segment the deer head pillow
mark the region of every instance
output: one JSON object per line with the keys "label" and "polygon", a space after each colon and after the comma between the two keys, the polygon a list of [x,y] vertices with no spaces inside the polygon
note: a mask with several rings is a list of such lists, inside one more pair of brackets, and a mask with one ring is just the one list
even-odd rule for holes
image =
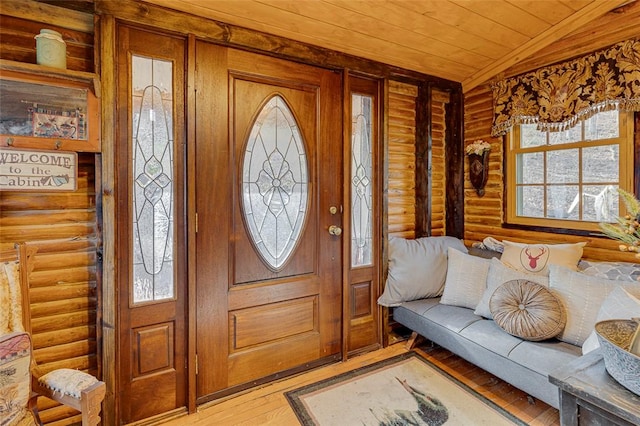
{"label": "deer head pillow", "polygon": [[575,271],[583,253],[583,247],[587,244],[584,242],[569,244],[528,244],[516,243],[504,240],[504,250],[501,259],[502,262],[516,269],[529,273],[545,275],[549,273],[548,265],[553,264],[563,266]]}

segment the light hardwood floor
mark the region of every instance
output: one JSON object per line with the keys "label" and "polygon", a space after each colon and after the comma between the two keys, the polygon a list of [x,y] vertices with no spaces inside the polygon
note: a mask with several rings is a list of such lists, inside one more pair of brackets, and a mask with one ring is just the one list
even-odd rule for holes
{"label": "light hardwood floor", "polygon": [[[196,413],[163,422],[163,426],[248,425],[296,426],[300,424],[285,398],[284,392],[406,352],[404,343],[397,343],[386,348],[351,358],[346,361],[319,368],[299,375],[278,381],[230,398],[201,406]],[[445,350],[425,344],[415,349],[432,362],[497,404],[531,425],[542,426],[560,425],[559,415],[557,410],[540,401],[530,401],[526,394]]]}

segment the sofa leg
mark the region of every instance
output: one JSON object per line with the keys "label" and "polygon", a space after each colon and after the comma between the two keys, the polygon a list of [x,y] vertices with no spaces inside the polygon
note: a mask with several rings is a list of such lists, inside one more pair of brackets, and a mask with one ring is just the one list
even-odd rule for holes
{"label": "sofa leg", "polygon": [[407,350],[412,350],[418,343],[422,337],[417,332],[413,331],[407,342],[405,346]]}

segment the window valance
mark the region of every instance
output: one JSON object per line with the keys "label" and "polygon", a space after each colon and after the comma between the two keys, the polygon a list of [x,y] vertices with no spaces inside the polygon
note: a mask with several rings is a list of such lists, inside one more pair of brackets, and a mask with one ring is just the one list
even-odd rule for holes
{"label": "window valance", "polygon": [[494,109],[494,118],[491,132],[494,137],[506,134],[515,125],[529,123],[537,123],[540,131],[561,131],[570,128],[580,120],[588,118],[598,112],[612,109],[640,111],[640,40],[631,39],[617,44],[606,49],[572,61],[539,69],[529,73],[499,81],[492,85]]}

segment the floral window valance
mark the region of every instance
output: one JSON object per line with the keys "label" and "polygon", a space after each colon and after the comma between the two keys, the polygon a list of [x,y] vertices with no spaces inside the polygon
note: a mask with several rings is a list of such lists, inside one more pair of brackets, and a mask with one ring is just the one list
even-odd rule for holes
{"label": "floral window valance", "polygon": [[640,111],[640,40],[631,39],[617,44],[609,48],[563,64],[542,68],[526,74],[502,80],[493,85],[494,119],[491,132],[494,137],[506,134],[515,125],[527,123],[538,123],[538,129],[544,131],[561,131],[570,128],[580,120],[588,118],[598,112],[612,109]]}

